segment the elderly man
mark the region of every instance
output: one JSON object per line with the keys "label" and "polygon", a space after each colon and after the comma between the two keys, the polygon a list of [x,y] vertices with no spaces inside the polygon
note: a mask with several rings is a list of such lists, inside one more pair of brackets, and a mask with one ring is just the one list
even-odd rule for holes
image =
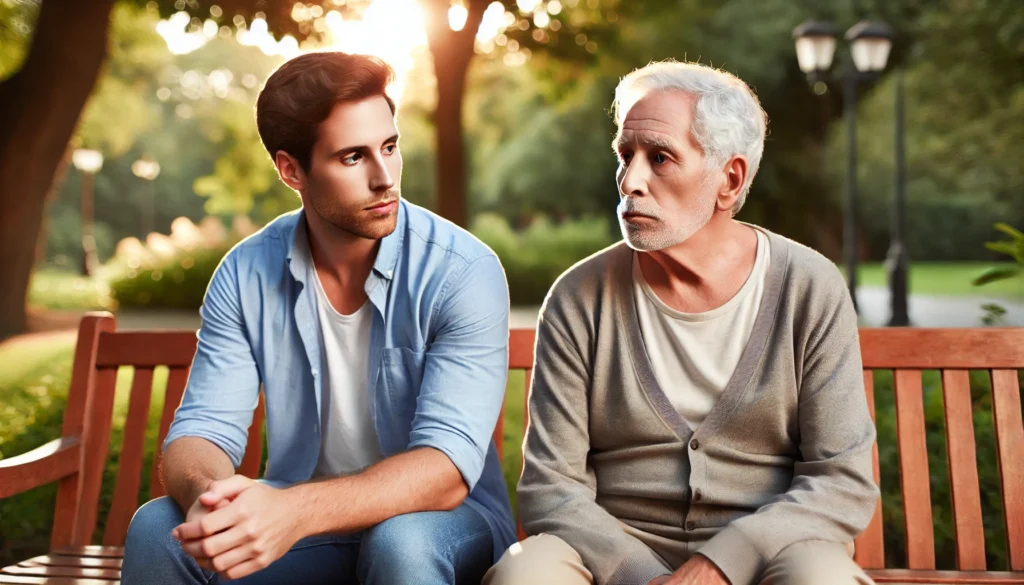
{"label": "elderly man", "polygon": [[490,585],[661,584],[871,584],[851,558],[853,538],[869,523],[878,494],[871,472],[871,450],[875,435],[863,390],[856,315],[840,274],[827,258],[767,230],[736,221],[762,156],[767,117],[749,87],[731,74],[700,65],[663,61],[638,70],[623,78],[615,94],[620,222],[624,241],[578,264],[559,279],[549,294],[539,321],[524,471],[518,490],[522,523],[530,538],[512,547],[484,581]]}

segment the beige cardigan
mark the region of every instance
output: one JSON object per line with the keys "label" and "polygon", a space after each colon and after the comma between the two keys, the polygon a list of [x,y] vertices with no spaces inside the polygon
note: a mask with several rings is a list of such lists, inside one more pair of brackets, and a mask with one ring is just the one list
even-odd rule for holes
{"label": "beige cardigan", "polygon": [[717,404],[695,433],[686,425],[657,383],[640,334],[633,297],[631,250],[620,242],[569,269],[552,288],[539,319],[524,473],[518,488],[520,515],[527,534],[550,533],[563,539],[578,551],[598,584],[646,585],[651,578],[669,573],[697,552],[718,564],[733,585],[754,584],[769,562],[787,546],[806,539],[848,543],[868,525],[879,492],[872,477],[871,450],[876,432],[866,406],[856,316],[842,277],[831,262],[808,248],[769,232],[771,259],[763,297],[750,338],[734,373]]}

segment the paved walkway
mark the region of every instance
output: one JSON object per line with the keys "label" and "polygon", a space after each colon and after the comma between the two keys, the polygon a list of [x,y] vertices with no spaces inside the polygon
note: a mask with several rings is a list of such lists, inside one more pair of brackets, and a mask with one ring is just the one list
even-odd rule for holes
{"label": "paved walkway", "polygon": [[[919,327],[971,327],[984,326],[981,320],[985,313],[981,307],[987,303],[999,304],[1008,311],[1003,320],[1006,326],[1024,326],[1024,300],[1010,300],[980,296],[963,297],[911,295],[909,301],[909,311],[912,325]],[[885,326],[890,316],[890,296],[887,288],[875,287],[861,287],[858,291],[859,310],[862,323],[869,326]]]}

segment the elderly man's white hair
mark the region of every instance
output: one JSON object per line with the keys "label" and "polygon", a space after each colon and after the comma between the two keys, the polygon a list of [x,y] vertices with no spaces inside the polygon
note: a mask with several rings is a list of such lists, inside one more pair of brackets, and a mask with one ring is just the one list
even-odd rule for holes
{"label": "elderly man's white hair", "polygon": [[730,73],[695,63],[670,61],[652,63],[625,76],[617,86],[612,109],[616,124],[620,127],[630,108],[638,101],[650,93],[660,91],[681,91],[696,97],[691,128],[692,135],[703,151],[707,171],[720,170],[733,155],[743,155],[748,161],[747,177],[733,209],[735,215],[743,205],[762,157],[767,121],[767,117],[756,96],[746,83]]}

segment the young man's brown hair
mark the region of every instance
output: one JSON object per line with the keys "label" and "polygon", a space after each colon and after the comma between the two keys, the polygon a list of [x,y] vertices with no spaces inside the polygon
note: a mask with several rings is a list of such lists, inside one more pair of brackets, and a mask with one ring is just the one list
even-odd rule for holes
{"label": "young man's brown hair", "polygon": [[310,170],[312,148],[317,139],[317,130],[320,123],[327,118],[334,106],[339,102],[360,100],[377,95],[384,96],[392,112],[395,113],[395,103],[384,91],[395,78],[394,70],[382,60],[372,56],[331,51],[309,53],[293,58],[282,65],[268,78],[257,99],[256,120],[261,140],[272,158],[281,150],[293,156],[306,172]]}

